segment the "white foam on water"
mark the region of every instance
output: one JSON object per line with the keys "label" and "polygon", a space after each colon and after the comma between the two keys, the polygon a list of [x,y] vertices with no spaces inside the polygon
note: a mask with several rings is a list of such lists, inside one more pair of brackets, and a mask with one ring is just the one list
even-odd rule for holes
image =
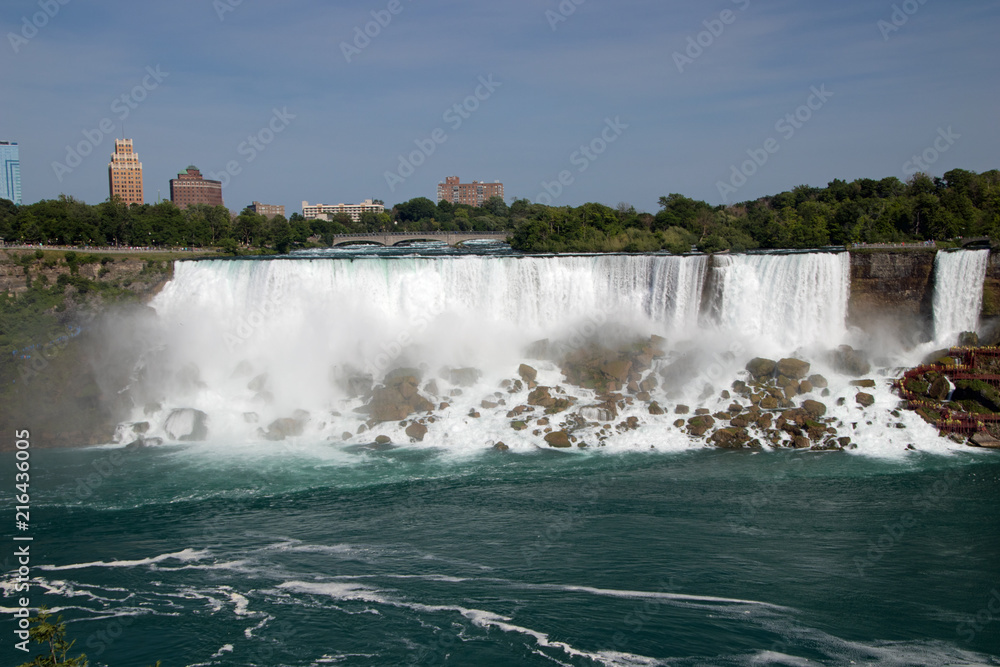
{"label": "white foam on water", "polygon": [[147,565],[154,565],[169,560],[176,560],[182,562],[196,561],[208,557],[210,552],[203,550],[197,550],[188,548],[181,551],[138,560],[132,560],[98,561],[60,566],[48,565],[39,565],[37,569],[48,571],[59,571],[81,569],[95,567],[137,567]]}

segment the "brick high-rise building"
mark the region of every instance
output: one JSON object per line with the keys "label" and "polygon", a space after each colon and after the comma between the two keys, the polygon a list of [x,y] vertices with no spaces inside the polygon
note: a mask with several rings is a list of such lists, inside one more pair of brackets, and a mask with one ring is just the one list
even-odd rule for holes
{"label": "brick high-rise building", "polygon": [[211,206],[223,205],[222,188],[221,181],[204,179],[197,167],[189,166],[184,173],[178,173],[178,178],[170,180],[170,197],[172,202],[182,209],[195,204],[207,204]]}
{"label": "brick high-rise building", "polygon": [[446,200],[453,204],[466,204],[476,207],[482,206],[484,202],[494,196],[504,199],[504,188],[502,183],[498,181],[491,183],[475,181],[471,183],[461,183],[458,176],[445,177],[445,183],[439,183],[437,190],[437,201]]}
{"label": "brick high-rise building", "polygon": [[111,198],[119,197],[126,205],[144,204],[143,189],[142,164],[133,150],[133,143],[131,139],[115,139],[115,152],[112,156],[109,165],[109,182]]}

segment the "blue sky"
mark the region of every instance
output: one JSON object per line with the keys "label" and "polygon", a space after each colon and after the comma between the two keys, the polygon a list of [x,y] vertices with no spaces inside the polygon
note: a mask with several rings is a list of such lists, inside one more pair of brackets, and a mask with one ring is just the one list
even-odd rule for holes
{"label": "blue sky", "polygon": [[[624,202],[655,213],[659,196],[677,192],[716,204],[749,199],[805,184],[822,186],[833,179],[908,177],[906,164],[915,154],[933,158],[926,169],[935,176],[957,167],[980,171],[1000,167],[1000,67],[1000,3],[991,0],[882,2],[878,1],[722,0],[695,2],[636,0],[517,0],[490,3],[453,0],[348,0],[344,1],[182,0],[154,3],[70,0],[5,0],[0,11],[0,139],[20,142],[24,202],[67,194],[94,204],[108,197],[107,165],[115,136],[130,136],[144,165],[145,198],[169,197],[169,180],[191,163],[225,181],[225,204],[237,211],[254,200],[285,205],[287,214],[301,209],[301,201],[350,204],[372,196],[391,204],[418,196],[436,199],[436,184],[449,175],[504,183],[507,199],[557,192],[556,205]],[[354,42],[366,25],[374,37]],[[417,167],[400,171],[400,155]]]}

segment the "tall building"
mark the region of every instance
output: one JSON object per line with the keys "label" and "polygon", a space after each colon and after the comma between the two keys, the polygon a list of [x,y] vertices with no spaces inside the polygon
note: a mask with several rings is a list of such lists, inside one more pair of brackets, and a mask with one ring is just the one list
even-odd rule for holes
{"label": "tall building", "polygon": [[212,206],[223,205],[222,188],[221,181],[204,179],[196,166],[188,166],[185,173],[179,173],[177,179],[170,179],[170,197],[172,202],[182,209],[195,204],[207,204]]}
{"label": "tall building", "polygon": [[482,206],[484,202],[494,196],[504,199],[504,188],[502,183],[498,181],[491,183],[475,181],[471,183],[461,183],[458,176],[445,177],[445,183],[439,183],[437,191],[437,201],[446,200],[453,204],[466,204],[476,207]]}
{"label": "tall building", "polygon": [[109,164],[109,181],[111,198],[119,197],[126,205],[144,204],[143,187],[142,164],[133,149],[133,143],[131,139],[115,139],[115,151]]}
{"label": "tall building", "polygon": [[263,204],[257,201],[255,201],[247,208],[253,212],[264,216],[270,219],[280,215],[280,216],[284,217],[285,213],[285,207],[282,205],[273,205]]}
{"label": "tall building", "polygon": [[0,141],[0,178],[0,199],[7,199],[19,206],[22,202],[19,156],[19,150],[17,142]]}
{"label": "tall building", "polygon": [[334,205],[314,204],[310,205],[307,201],[302,201],[303,216],[308,219],[314,219],[323,218],[327,220],[331,220],[333,215],[341,213],[345,213],[351,217],[352,221],[359,222],[362,214],[365,212],[384,213],[384,205],[379,203],[375,203],[370,198],[361,203],[352,205],[342,204]]}

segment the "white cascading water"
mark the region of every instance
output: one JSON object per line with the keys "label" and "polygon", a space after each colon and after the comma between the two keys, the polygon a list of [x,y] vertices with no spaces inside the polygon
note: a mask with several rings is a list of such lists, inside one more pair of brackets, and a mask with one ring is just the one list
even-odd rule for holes
{"label": "white cascading water", "polygon": [[746,337],[769,341],[779,349],[792,350],[802,346],[820,343],[832,348],[843,339],[850,291],[850,257],[848,253],[783,254],[715,256],[716,302],[713,307],[721,330]]}
{"label": "white cascading water", "polygon": [[937,252],[934,265],[935,281],[933,304],[935,343],[940,346],[954,344],[958,335],[965,331],[977,331],[982,304],[983,285],[989,259],[990,250],[972,250],[973,251]]}

